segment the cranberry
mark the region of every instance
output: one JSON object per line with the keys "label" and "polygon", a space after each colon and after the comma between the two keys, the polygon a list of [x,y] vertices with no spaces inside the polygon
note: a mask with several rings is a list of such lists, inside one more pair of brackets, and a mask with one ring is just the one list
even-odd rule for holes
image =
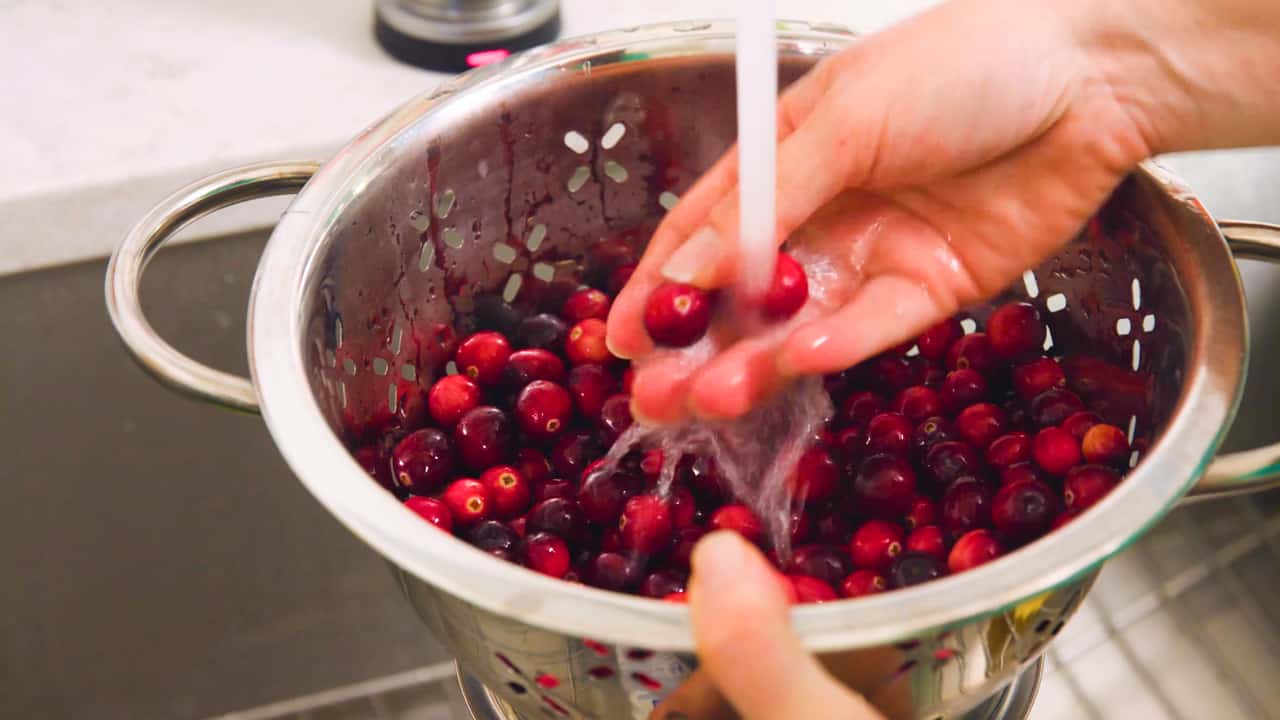
{"label": "cranberry", "polygon": [[527,516],[522,516],[511,520],[506,524],[516,533],[518,537],[522,538],[526,537],[527,532]]}
{"label": "cranberry", "polygon": [[934,389],[921,385],[910,387],[904,390],[896,397],[894,406],[896,411],[904,415],[913,422],[918,422],[929,417],[940,415],[943,409],[941,397]]}
{"label": "cranberry", "polygon": [[527,535],[522,544],[524,564],[532,570],[557,578],[564,578],[569,572],[571,561],[570,551],[564,540],[552,534],[544,532],[538,532]]}
{"label": "cranberry", "polygon": [[638,495],[626,500],[618,525],[624,547],[643,553],[652,554],[664,549],[671,540],[673,528],[670,505],[657,495]]}
{"label": "cranberry", "polygon": [[[706,504],[719,504],[724,494],[724,487],[722,477],[717,464],[713,457],[702,456],[684,456],[677,468],[678,474],[701,501]],[[662,461],[658,461],[658,466],[660,471]]]}
{"label": "cranberry", "polygon": [[821,579],[804,575],[792,574],[786,576],[794,589],[796,603],[804,604],[811,603],[820,603],[837,600],[837,595],[829,584]]}
{"label": "cranberry", "polygon": [[674,538],[669,556],[670,563],[676,568],[686,570],[690,569],[690,560],[693,549],[696,544],[708,531],[704,528],[693,526],[679,529],[674,532]]}
{"label": "cranberry", "polygon": [[406,507],[427,521],[446,532],[452,532],[452,516],[447,506],[438,499],[425,497],[409,497],[403,502]]}
{"label": "cranberry", "polygon": [[609,276],[608,285],[610,292],[615,295],[620,292],[636,269],[636,264],[630,263],[621,265],[613,269]]}
{"label": "cranberry", "polygon": [[907,529],[911,529],[932,524],[936,521],[938,510],[936,503],[928,497],[918,496],[913,499],[909,509],[904,518],[904,523]]}
{"label": "cranberry", "polygon": [[484,331],[471,335],[460,344],[454,359],[459,371],[482,385],[489,386],[497,384],[501,379],[512,350],[507,338],[498,332]]}
{"label": "cranberry", "polygon": [[970,446],[960,441],[946,441],[935,444],[926,455],[923,465],[940,486],[945,488],[959,477],[976,474],[980,468],[979,454]]}
{"label": "cranberry", "polygon": [[367,445],[360,448],[353,453],[353,457],[363,470],[382,487],[394,493],[397,489],[390,470],[390,461],[380,445]]}
{"label": "cranberry", "polygon": [[831,585],[838,585],[851,570],[848,554],[839,548],[829,545],[814,544],[801,546],[795,549],[787,566],[787,572],[816,577]]}
{"label": "cranberry", "polygon": [[509,451],[512,437],[511,427],[506,415],[496,407],[488,406],[478,406],[467,413],[460,419],[454,431],[454,444],[465,465],[474,470],[480,471],[495,465],[501,464]]}
{"label": "cranberry", "polygon": [[554,443],[549,454],[549,458],[556,474],[562,477],[571,478],[579,477],[591,459],[599,455],[601,451],[599,444],[593,434],[584,432],[571,432],[563,435]]}
{"label": "cranberry", "polygon": [[836,508],[830,508],[817,514],[813,526],[813,535],[816,540],[826,543],[842,545],[848,542],[853,531],[846,513]]}
{"label": "cranberry", "polygon": [[680,604],[688,604],[687,592],[683,591],[672,593],[661,598],[665,602]]}
{"label": "cranberry", "polygon": [[1078,395],[1066,389],[1053,388],[1038,395],[1032,400],[1030,407],[1032,421],[1038,426],[1044,428],[1059,425],[1074,413],[1083,410],[1084,406]]}
{"label": "cranberry", "polygon": [[1129,445],[1124,431],[1115,426],[1103,423],[1095,425],[1086,432],[1082,441],[1082,453],[1086,462],[1100,464],[1113,464],[1118,463],[1127,458],[1129,453]]}
{"label": "cranberry", "polygon": [[899,458],[887,455],[873,455],[862,462],[852,484],[854,506],[856,510],[869,516],[885,519],[893,519],[906,513],[914,498],[916,483],[915,474],[910,464]]}
{"label": "cranberry", "polygon": [[949,370],[971,369],[984,374],[994,368],[997,363],[995,351],[987,335],[981,332],[975,332],[960,338],[952,344],[947,353],[947,365]]}
{"label": "cranberry", "polygon": [[492,553],[496,551],[512,554],[516,551],[520,539],[517,533],[505,524],[494,520],[486,520],[477,524],[467,532],[466,539],[477,548]]}
{"label": "cranberry", "polygon": [[953,317],[940,322],[929,328],[917,338],[916,345],[922,357],[932,360],[939,360],[944,358],[950,346],[957,340],[963,336],[963,329],[959,321]]}
{"label": "cranberry", "polygon": [[700,519],[699,510],[695,498],[689,489],[684,487],[673,487],[670,492],[669,501],[673,528],[680,529],[691,526]]}
{"label": "cranberry", "polygon": [[635,585],[640,578],[642,567],[637,561],[626,555],[615,552],[603,552],[591,558],[587,576],[592,584],[608,590],[621,591]]}
{"label": "cranberry", "polygon": [[653,572],[644,578],[640,586],[640,594],[647,597],[656,598],[667,598],[677,593],[684,593],[686,588],[687,574],[674,570],[667,569]]}
{"label": "cranberry", "polygon": [[991,511],[993,525],[1003,536],[1015,542],[1025,542],[1040,536],[1046,532],[1059,510],[1055,492],[1046,484],[1032,478],[1002,485],[993,499]]}
{"label": "cranberry", "polygon": [[622,472],[612,471],[602,467],[586,472],[578,492],[578,502],[587,518],[593,522],[601,524],[613,524],[621,514],[623,505],[627,499],[642,492],[644,483],[641,479]]}
{"label": "cranberry", "polygon": [[856,570],[839,583],[842,596],[846,598],[854,598],[881,592],[887,588],[887,582],[883,575],[871,570],[862,569]]}
{"label": "cranberry", "polygon": [[944,560],[947,552],[946,541],[942,528],[936,525],[923,525],[913,530],[907,535],[904,545],[906,551],[911,552],[925,553],[940,560]]}
{"label": "cranberry", "polygon": [[927,418],[916,427],[913,433],[910,444],[914,455],[918,458],[924,457],[933,446],[946,441],[953,440],[954,436],[951,424],[944,417],[936,416]]}
{"label": "cranberry", "polygon": [[872,418],[867,425],[864,437],[864,447],[867,454],[885,453],[895,455],[905,455],[909,449],[913,431],[912,423],[901,413],[880,413]]}
{"label": "cranberry", "polygon": [[392,452],[391,465],[396,484],[402,489],[413,494],[426,495],[435,493],[449,481],[454,469],[454,454],[447,437],[440,431],[428,427],[411,433],[396,444]]}
{"label": "cranberry", "polygon": [[508,519],[521,514],[528,508],[532,495],[530,485],[515,467],[507,466],[496,466],[483,472],[478,480],[488,487],[493,506],[493,515],[501,519]]}
{"label": "cranberry", "polygon": [[606,529],[601,533],[599,543],[601,551],[606,552],[622,552],[627,549],[622,546],[621,535],[615,524],[614,526]]}
{"label": "cranberry", "polygon": [[1037,465],[1052,475],[1063,475],[1070,469],[1081,462],[1080,442],[1069,433],[1057,427],[1048,427],[1036,434],[1033,443],[1033,456]]}
{"label": "cranberry", "polygon": [[630,408],[630,395],[623,393],[618,393],[609,397],[601,407],[600,418],[600,426],[606,442],[612,444],[632,425],[634,421]]}
{"label": "cranberry", "polygon": [[565,353],[572,364],[577,365],[592,363],[600,364],[609,361],[614,358],[606,346],[606,323],[601,320],[591,318],[575,324],[569,332],[565,345]]}
{"label": "cranberry", "polygon": [[552,479],[539,484],[535,489],[533,501],[538,502],[553,498],[573,498],[577,490],[572,482],[562,479]]}
{"label": "cranberry", "polygon": [[965,368],[948,372],[942,384],[940,396],[948,410],[955,412],[975,403],[980,402],[986,397],[988,390],[988,385],[984,375],[971,368]]}
{"label": "cranberry", "polygon": [[593,288],[584,288],[574,293],[567,298],[561,310],[561,314],[568,322],[575,323],[592,318],[606,321],[611,305],[610,297],[602,292]]}
{"label": "cranberry", "polygon": [[1036,307],[1026,302],[1010,302],[996,309],[988,318],[986,329],[992,347],[999,356],[1009,359],[1015,359],[1042,352],[1046,331],[1046,327]]}
{"label": "cranberry", "polygon": [[859,568],[881,571],[886,570],[894,558],[902,552],[903,532],[899,526],[883,521],[874,520],[866,522],[854,532],[849,549],[854,565]]}
{"label": "cranberry", "polygon": [[1120,476],[1111,468],[1099,465],[1085,465],[1071,470],[1063,481],[1063,497],[1067,509],[1075,513],[1081,512],[1095,504],[1107,495],[1120,481]]}
{"label": "cranberry", "polygon": [[569,372],[568,387],[579,413],[589,419],[599,418],[605,401],[617,391],[617,380],[601,364],[579,364]]}
{"label": "cranberry", "polygon": [[948,569],[953,573],[958,573],[971,569],[996,558],[1003,554],[1003,548],[993,534],[986,530],[978,529],[969,532],[959,538],[953,546],[947,558]]}
{"label": "cranberry", "polygon": [[565,368],[563,361],[552,352],[544,349],[523,349],[512,353],[504,373],[504,381],[507,387],[517,392],[532,381],[544,380],[556,383],[564,382]]}
{"label": "cranberry", "polygon": [[904,552],[894,560],[887,575],[891,587],[896,588],[911,587],[937,578],[946,574],[946,569],[942,561],[928,554],[919,552]]}
{"label": "cranberry", "polygon": [[945,378],[948,373],[946,369],[941,365],[930,362],[926,368],[922,384],[925,386],[940,392]]}
{"label": "cranberry", "polygon": [[453,481],[443,492],[442,499],[449,509],[457,526],[465,528],[488,518],[492,515],[492,503],[491,494],[487,486],[475,479],[465,478]]}
{"label": "cranberry", "polygon": [[982,482],[972,477],[956,480],[944,493],[941,505],[941,514],[942,526],[952,537],[956,537],[970,530],[988,526],[990,522],[991,495]]}
{"label": "cranberry", "polygon": [[551,471],[551,466],[545,455],[535,449],[526,447],[516,450],[514,465],[532,486],[536,488],[552,478]]}
{"label": "cranberry", "polygon": [[1102,423],[1102,419],[1095,413],[1088,411],[1080,411],[1074,413],[1066,418],[1059,426],[1077,439],[1082,441],[1088,431],[1094,426]]}
{"label": "cranberry", "polygon": [[762,300],[762,309],[766,317],[773,320],[781,320],[792,316],[804,305],[808,298],[808,282],[803,268],[796,260],[786,253],[780,252],[777,257],[770,287]]}
{"label": "cranberry", "polygon": [[976,448],[984,449],[1005,430],[1007,421],[1003,410],[998,406],[991,403],[979,403],[966,408],[955,418],[954,427],[957,434]]}
{"label": "cranberry", "polygon": [[809,541],[811,537],[813,529],[813,524],[808,513],[804,512],[802,508],[793,508],[790,512],[789,524],[790,530],[790,540],[793,547],[803,544]]}
{"label": "cranberry", "polygon": [[712,529],[719,530],[731,530],[737,532],[752,543],[758,544],[762,542],[764,536],[762,524],[753,512],[746,505],[734,504],[720,507],[710,517],[709,524]]}
{"label": "cranberry", "polygon": [[711,294],[687,284],[669,283],[656,288],[646,302],[643,314],[643,323],[647,332],[656,344],[674,347],[682,347],[692,344],[704,335],[710,323],[712,307]]}
{"label": "cranberry", "polygon": [[664,452],[660,449],[652,449],[645,452],[642,457],[638,467],[642,474],[647,478],[654,481],[660,476],[664,462]]}
{"label": "cranberry", "polygon": [[527,516],[527,527],[529,532],[547,532],[559,536],[569,542],[578,542],[585,538],[587,528],[583,512],[576,501],[566,498],[551,498],[535,504]]}
{"label": "cranberry", "polygon": [[1018,396],[1024,400],[1031,400],[1042,393],[1055,388],[1064,388],[1066,383],[1065,374],[1058,362],[1051,358],[1045,357],[1040,357],[1014,367],[1012,374],[1012,381],[1014,389]]}
{"label": "cranberry", "polygon": [[886,354],[877,357],[872,362],[873,371],[877,386],[886,388],[896,392],[911,386],[923,384],[927,367],[925,360],[919,356],[911,357],[895,354]]}
{"label": "cranberry", "polygon": [[848,396],[844,402],[840,414],[840,421],[843,425],[857,429],[863,429],[874,416],[882,412],[885,406],[884,400],[880,396],[868,391],[857,391]]}
{"label": "cranberry", "polygon": [[831,497],[836,491],[840,475],[840,469],[829,451],[823,446],[814,446],[805,451],[800,457],[790,477],[790,485],[794,499],[805,503],[821,501]]}
{"label": "cranberry", "polygon": [[993,469],[1002,471],[1007,467],[1030,460],[1032,443],[1031,437],[1026,432],[1013,432],[998,437],[987,446],[986,461]]}
{"label": "cranberry", "polygon": [[514,412],[517,422],[525,434],[533,439],[546,441],[556,437],[567,425],[571,419],[573,402],[568,391],[559,385],[545,380],[535,380],[524,387],[517,397]]}
{"label": "cranberry", "polygon": [[563,319],[546,312],[525,317],[519,324],[514,337],[516,347],[535,349],[542,349],[555,352],[563,347],[568,331],[568,327]]}
{"label": "cranberry", "polygon": [[1002,485],[1025,480],[1030,480],[1043,481],[1043,476],[1034,463],[1030,461],[1016,463],[1006,468],[1001,471],[1000,480]]}
{"label": "cranberry", "polygon": [[431,386],[427,398],[428,411],[432,419],[441,427],[452,428],[465,413],[479,405],[481,398],[481,392],[479,386],[469,378],[463,375],[444,376]]}

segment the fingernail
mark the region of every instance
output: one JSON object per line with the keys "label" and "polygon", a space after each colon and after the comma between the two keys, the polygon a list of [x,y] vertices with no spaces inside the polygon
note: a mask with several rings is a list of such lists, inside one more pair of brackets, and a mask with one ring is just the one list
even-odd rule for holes
{"label": "fingernail", "polygon": [[703,227],[695,233],[673,253],[661,269],[661,274],[671,282],[691,283],[713,265],[719,259],[721,252],[719,235],[712,227]]}
{"label": "fingernail", "polygon": [[745,541],[736,532],[723,530],[711,533],[696,544],[691,558],[694,579],[700,589],[713,595],[729,592],[739,586],[742,578],[741,570],[747,559]]}

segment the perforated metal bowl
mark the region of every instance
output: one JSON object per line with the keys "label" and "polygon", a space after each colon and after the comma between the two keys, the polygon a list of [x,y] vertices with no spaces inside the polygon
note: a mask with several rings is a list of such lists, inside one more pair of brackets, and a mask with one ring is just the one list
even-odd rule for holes
{"label": "perforated metal bowl", "polygon": [[[132,353],[160,380],[200,398],[262,414],[285,458],[310,491],[349,528],[394,563],[405,594],[464,668],[530,717],[640,717],[695,664],[685,608],[557,581],[496,559],[424,524],[366,476],[345,448],[343,439],[367,424],[415,411],[405,400],[446,370],[448,332],[469,328],[478,312],[537,302],[591,272],[602,241],[651,224],[731,142],[735,131],[731,25],[711,22],[635,28],[566,41],[463,76],[408,104],[361,134],[327,163],[267,164],[229,171],[184,188],[152,211],[124,240],[107,271],[111,317]],[[1232,493],[1272,482],[1280,471],[1277,447],[1213,459],[1239,398],[1248,348],[1242,292],[1232,256],[1280,258],[1280,229],[1214,221],[1187,190],[1152,164],[1128,178],[1098,218],[1109,233],[1089,232],[1009,291],[1047,309],[1056,351],[1097,355],[1117,367],[1116,381],[1083,389],[1108,402],[1109,417],[1153,441],[1126,481],[1104,501],[1050,537],[967,573],[880,596],[795,609],[794,628],[838,675],[900,718],[957,713],[991,695],[1038,655],[1079,605],[1102,562],[1136,538],[1184,495]],[[245,198],[296,191],[298,195],[275,229],[255,278],[249,338],[252,382],[199,366],[158,338],[140,313],[138,283],[147,258],[174,230],[198,216]],[[784,80],[791,80],[818,58],[852,41],[846,32],[791,23],[779,34]],[[639,250],[643,231],[607,248]]]}

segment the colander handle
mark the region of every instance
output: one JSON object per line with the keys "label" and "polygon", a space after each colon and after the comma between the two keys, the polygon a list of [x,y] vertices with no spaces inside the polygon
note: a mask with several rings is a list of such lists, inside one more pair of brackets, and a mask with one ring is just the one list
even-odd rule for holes
{"label": "colander handle", "polygon": [[270,162],[235,168],[206,177],[179,190],[158,204],[129,231],[112,255],[106,273],[106,301],[108,312],[117,332],[130,352],[142,367],[162,383],[182,393],[234,409],[257,413],[259,397],[249,379],[206,366],[180,352],[159,336],[145,317],[140,300],[140,285],[143,272],[154,253],[178,231],[188,224],[217,210],[250,200],[298,192],[319,168],[316,162]]}
{"label": "colander handle", "polygon": [[[1256,491],[1280,485],[1280,442],[1265,447],[1220,455],[1210,465],[1206,472],[1188,494],[1187,500],[1198,500]],[[1267,261],[1280,265],[1280,226],[1261,223],[1223,220],[1218,223],[1235,258]]]}

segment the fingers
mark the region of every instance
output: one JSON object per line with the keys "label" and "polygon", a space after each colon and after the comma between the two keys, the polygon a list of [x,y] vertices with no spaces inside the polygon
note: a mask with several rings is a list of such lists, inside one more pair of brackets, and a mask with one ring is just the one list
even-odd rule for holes
{"label": "fingers", "polygon": [[697,670],[668,695],[662,701],[649,715],[649,720],[738,720],[739,717],[716,687],[710,675],[703,669]]}
{"label": "fingers", "polygon": [[686,400],[688,395],[689,379],[694,370],[684,360],[674,357],[666,357],[649,362],[638,368],[632,384],[631,413],[636,420],[645,424],[654,425],[672,424],[681,420],[687,415]]}
{"label": "fingers", "polygon": [[776,572],[759,552],[734,532],[721,531],[710,534],[699,543],[693,552],[690,597],[691,614],[701,667],[745,720],[825,717],[870,720],[882,718],[867,702],[833,679],[805,649],[789,627],[789,606],[776,580]]}
{"label": "fingers", "polygon": [[778,388],[781,382],[775,359],[779,341],[770,338],[749,337],[738,342],[703,366],[692,378],[688,386],[690,411],[696,416],[711,419],[729,419],[741,416]]}

